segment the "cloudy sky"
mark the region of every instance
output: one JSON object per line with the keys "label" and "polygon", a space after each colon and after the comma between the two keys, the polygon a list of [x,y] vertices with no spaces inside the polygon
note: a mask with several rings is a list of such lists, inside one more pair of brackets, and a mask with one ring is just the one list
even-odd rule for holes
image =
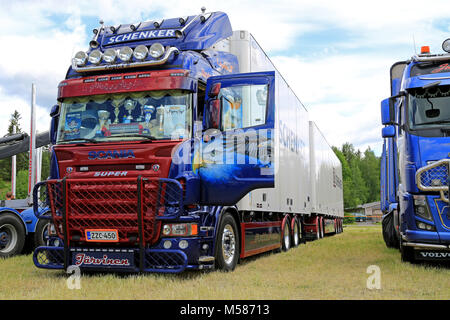
{"label": "cloudy sky", "polygon": [[204,5],[208,11],[222,11],[228,13],[234,30],[244,29],[251,32],[296,93],[324,134],[331,145],[339,146],[349,141],[362,151],[369,147],[379,154],[381,146],[380,101],[389,96],[389,68],[394,62],[410,58],[421,45],[429,45],[434,52],[442,52],[441,45],[443,40],[450,37],[450,7],[447,1],[430,0],[426,1],[342,1],[322,0],[270,1],[262,0],[250,1],[236,0],[218,1],[132,0],[124,1],[88,0],[66,1],[18,1],[0,0],[0,117],[0,137],[5,134],[11,113],[16,109],[22,114],[22,128],[28,132],[32,82],[37,86],[38,130],[45,131],[49,127],[49,108],[55,104],[58,84],[64,77],[73,55],[80,50],[87,50],[92,31],[102,18],[107,26],[197,14]]}

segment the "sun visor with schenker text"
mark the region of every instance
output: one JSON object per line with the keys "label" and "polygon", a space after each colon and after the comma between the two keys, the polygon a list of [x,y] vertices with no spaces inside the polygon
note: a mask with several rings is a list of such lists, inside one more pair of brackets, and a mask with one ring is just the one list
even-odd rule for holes
{"label": "sun visor with schenker text", "polygon": [[165,46],[174,46],[181,50],[203,50],[209,48],[217,42],[232,35],[232,28],[228,17],[224,12],[203,13],[204,18],[201,18],[202,15],[194,15],[188,17],[182,25],[179,18],[175,18],[158,21],[151,21],[143,22],[134,25],[130,24],[125,24],[118,26],[114,26],[114,32],[107,26],[99,36],[101,44],[102,51],[109,47],[133,46],[142,44],[147,45],[158,42]]}

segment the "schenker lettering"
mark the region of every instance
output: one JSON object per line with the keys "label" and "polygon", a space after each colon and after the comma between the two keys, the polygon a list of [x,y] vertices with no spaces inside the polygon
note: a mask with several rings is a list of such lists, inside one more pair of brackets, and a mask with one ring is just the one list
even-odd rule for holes
{"label": "schenker lettering", "polygon": [[129,260],[127,259],[114,259],[108,258],[108,256],[103,254],[103,258],[97,258],[87,255],[83,253],[80,253],[75,256],[76,261],[75,262],[76,267],[77,266],[84,265],[101,265],[106,266],[104,265],[126,266],[130,266]]}
{"label": "schenker lettering", "polygon": [[114,36],[110,37],[108,40],[107,45],[117,43],[136,40],[147,39],[165,38],[174,37],[175,35],[175,30],[149,30],[147,31],[142,31]]}

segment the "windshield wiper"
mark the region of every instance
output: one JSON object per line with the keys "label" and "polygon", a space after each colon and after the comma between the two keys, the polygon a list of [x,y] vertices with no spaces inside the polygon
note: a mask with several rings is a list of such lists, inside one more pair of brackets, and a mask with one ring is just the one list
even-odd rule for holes
{"label": "windshield wiper", "polygon": [[447,120],[440,120],[429,122],[417,124],[415,125],[418,126],[432,124],[437,124],[450,123],[450,119],[445,119]]}
{"label": "windshield wiper", "polygon": [[94,139],[88,138],[76,138],[78,139],[66,140],[59,142],[62,143],[81,143],[86,142],[92,143],[96,143],[100,142]]}
{"label": "windshield wiper", "polygon": [[134,133],[129,134],[123,134],[119,136],[122,137],[139,137],[146,138],[148,140],[157,140],[157,138],[151,135],[141,134],[136,133]]}

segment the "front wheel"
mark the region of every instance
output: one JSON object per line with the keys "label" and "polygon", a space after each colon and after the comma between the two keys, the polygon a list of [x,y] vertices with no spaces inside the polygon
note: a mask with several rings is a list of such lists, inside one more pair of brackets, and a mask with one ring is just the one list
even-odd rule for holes
{"label": "front wheel", "polygon": [[25,238],[26,232],[24,226],[18,217],[12,214],[4,213],[0,215],[0,257],[9,257],[21,253],[25,243]]}
{"label": "front wheel", "polygon": [[234,270],[237,264],[239,257],[239,241],[238,230],[236,222],[232,216],[228,213],[226,213],[221,220],[217,235],[216,242],[215,259],[217,268],[226,271],[230,271]]}
{"label": "front wheel", "polygon": [[36,225],[36,227],[34,235],[34,248],[36,248],[42,246],[46,246],[48,245],[49,235],[49,231],[50,221],[46,219],[39,219]]}

